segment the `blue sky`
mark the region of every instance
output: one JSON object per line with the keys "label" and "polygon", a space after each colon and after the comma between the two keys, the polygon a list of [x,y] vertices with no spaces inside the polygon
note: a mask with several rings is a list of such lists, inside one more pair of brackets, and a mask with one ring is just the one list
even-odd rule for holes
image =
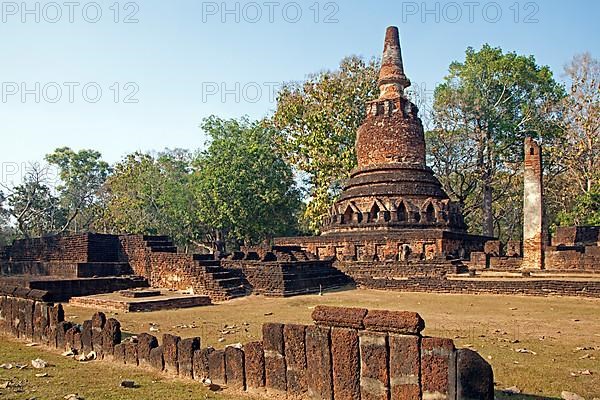
{"label": "blue sky", "polygon": [[2,87],[0,106],[0,156],[2,181],[11,180],[15,165],[38,160],[56,147],[91,148],[101,151],[107,161],[114,162],[129,152],[181,147],[195,149],[205,144],[205,137],[198,126],[205,116],[238,117],[246,114],[254,118],[266,116],[274,107],[272,88],[281,82],[304,79],[306,74],[336,67],[344,56],[355,54],[369,58],[380,54],[387,25],[399,25],[406,73],[413,83],[430,90],[443,78],[451,61],[462,60],[467,46],[479,47],[486,42],[509,51],[535,56],[539,64],[549,65],[559,79],[563,66],[576,53],[589,51],[597,58],[600,54],[600,1],[474,1],[470,2],[372,1],[303,1],[211,2],[181,0],[167,1],[148,0],[133,2],[112,0],[93,2],[80,1],[69,5],[62,2],[1,2],[0,29],[0,80]]}

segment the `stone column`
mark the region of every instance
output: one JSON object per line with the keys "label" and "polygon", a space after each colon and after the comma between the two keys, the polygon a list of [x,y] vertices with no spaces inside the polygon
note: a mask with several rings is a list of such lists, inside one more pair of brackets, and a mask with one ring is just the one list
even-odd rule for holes
{"label": "stone column", "polygon": [[544,229],[542,170],[541,147],[536,141],[529,137],[525,139],[524,175],[523,232],[523,258],[522,269],[539,270],[544,268],[544,246],[545,242]]}

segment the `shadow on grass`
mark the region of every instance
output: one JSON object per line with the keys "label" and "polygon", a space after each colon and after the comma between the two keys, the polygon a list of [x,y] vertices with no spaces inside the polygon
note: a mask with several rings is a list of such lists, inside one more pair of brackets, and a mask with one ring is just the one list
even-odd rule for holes
{"label": "shadow on grass", "polygon": [[514,400],[561,400],[560,398],[554,397],[549,397],[533,395],[521,394],[512,394],[504,392],[500,390],[495,390],[495,399],[498,400],[509,400],[507,399]]}

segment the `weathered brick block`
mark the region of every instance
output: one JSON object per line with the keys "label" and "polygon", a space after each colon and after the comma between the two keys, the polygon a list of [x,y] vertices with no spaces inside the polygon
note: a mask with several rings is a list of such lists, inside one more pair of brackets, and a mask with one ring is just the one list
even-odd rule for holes
{"label": "weathered brick block", "polygon": [[[19,299],[15,298],[12,298],[10,304],[9,304],[11,312],[11,334],[16,337],[19,337],[19,327],[21,323],[21,319],[19,307]],[[56,324],[53,329],[56,330]],[[54,336],[55,339],[55,333]]]}
{"label": "weathered brick block", "polygon": [[92,351],[93,350],[92,343],[92,321],[90,320],[85,320],[82,325],[81,331],[82,349],[84,353],[88,353]]}
{"label": "weathered brick block", "polygon": [[472,267],[476,269],[484,269],[489,267],[489,255],[488,255],[484,252],[471,252],[470,255],[470,259]]}
{"label": "weathered brick block", "polygon": [[34,331],[34,323],[33,318],[35,302],[33,300],[23,299],[23,320],[24,324],[23,329],[23,336],[28,339],[33,339]]}
{"label": "weathered brick block", "polygon": [[405,311],[369,310],[364,320],[365,329],[382,332],[390,332],[409,335],[419,335],[421,331],[425,328],[425,323],[418,313]]}
{"label": "weathered brick block", "polygon": [[162,343],[164,363],[164,371],[170,373],[174,374],[178,374],[178,343],[180,342],[181,338],[177,336],[169,334],[163,334]]}
{"label": "weathered brick block", "polygon": [[359,337],[361,360],[361,372],[360,376],[361,394],[361,399],[366,400],[387,400],[389,397],[389,383],[388,364],[389,360],[388,347],[388,339],[386,334],[364,331],[359,333]]}
{"label": "weathered brick block", "polygon": [[332,371],[332,364],[330,348],[330,328],[315,326],[308,326],[306,329],[306,340],[307,373],[308,393],[309,397],[315,399],[332,399],[333,394]]}
{"label": "weathered brick block", "polygon": [[484,252],[489,255],[492,256],[500,256],[501,254],[501,242],[498,240],[490,240],[485,242],[484,247]]}
{"label": "weathered brick block", "polygon": [[315,307],[312,314],[312,318],[317,325],[336,327],[341,327],[359,329],[363,329],[363,320],[367,314],[367,309],[361,308],[350,308],[344,307],[322,306],[320,305]]}
{"label": "weathered brick block", "polygon": [[106,318],[105,314],[101,312],[96,312],[92,317],[92,348],[101,359],[103,352],[102,344],[103,340],[103,329],[106,322]]}
{"label": "weathered brick block", "polygon": [[121,343],[122,338],[120,322],[113,318],[107,319],[102,332],[102,343],[103,353],[104,357],[112,356],[114,352],[114,345]]}
{"label": "weathered brick block", "polygon": [[286,379],[287,381],[287,392],[295,395],[300,396],[307,391],[306,372],[305,330],[307,326],[292,324],[286,324],[283,331],[284,337],[284,341],[285,359],[287,371]]}
{"label": "weathered brick block", "polygon": [[245,380],[244,353],[242,349],[236,347],[228,346],[225,350],[226,381],[228,386],[239,389],[245,389],[246,385]]}
{"label": "weathered brick block", "polygon": [[180,376],[184,377],[193,378],[193,357],[194,351],[199,350],[201,345],[199,337],[195,337],[193,338],[187,338],[183,339],[178,342],[178,348],[177,352],[178,362],[178,372]]}
{"label": "weathered brick block", "polygon": [[129,365],[137,366],[139,365],[137,349],[137,344],[138,344],[136,339],[131,339],[131,340],[124,342],[125,354],[125,363]]}
{"label": "weathered brick block", "polygon": [[258,389],[265,387],[265,369],[264,352],[262,342],[249,342],[244,347],[246,377],[246,383],[248,388]]}
{"label": "weathered brick block", "polygon": [[28,300],[20,298],[17,301],[17,310],[18,322],[16,326],[17,337],[22,338],[27,338],[29,331],[28,325],[32,324],[33,314],[33,310],[31,310],[31,314],[28,315],[29,308]]}
{"label": "weathered brick block", "polygon": [[521,257],[522,253],[521,249],[522,245],[521,241],[508,241],[506,247],[505,251],[505,255],[509,257]]}
{"label": "weathered brick block", "polygon": [[334,398],[337,400],[352,400],[360,398],[360,360],[358,330],[352,329],[333,327],[331,331],[331,348],[333,379],[333,386]]}
{"label": "weathered brick block", "polygon": [[82,348],[81,338],[81,334],[78,326],[72,326],[66,333],[66,347],[75,350],[76,352],[80,352]]}
{"label": "weathered brick block", "polygon": [[456,351],[457,367],[456,366],[457,381],[457,398],[463,400],[494,400],[494,389],[493,372],[491,366],[477,353],[468,349],[460,349]]}
{"label": "weathered brick block", "polygon": [[194,351],[193,360],[193,369],[194,379],[202,381],[203,380],[210,377],[209,364],[209,354],[216,350],[210,346],[206,348]]}
{"label": "weathered brick block", "polygon": [[64,310],[62,306],[62,304],[54,304],[49,310],[49,325],[51,329],[54,329],[58,324],[60,322],[64,321]]}
{"label": "weathered brick block", "polygon": [[443,338],[432,338],[428,337],[422,339],[421,350],[421,372],[422,392],[424,398],[449,399],[454,399],[455,393],[456,371],[455,348],[452,340]]}
{"label": "weathered brick block", "polygon": [[125,343],[115,344],[113,356],[115,361],[125,364],[126,359],[125,356]]}
{"label": "weathered brick block", "polygon": [[158,371],[163,371],[164,369],[163,346],[159,346],[154,348],[153,347],[150,351],[149,358],[149,365],[154,369]]}
{"label": "weathered brick block", "polygon": [[265,356],[265,386],[269,389],[273,389],[285,392],[287,388],[286,381],[286,368],[284,352],[283,324],[277,323],[267,323],[263,325],[263,345]]}
{"label": "weathered brick block", "polygon": [[55,331],[55,347],[61,350],[66,349],[67,345],[66,336],[68,330],[72,327],[72,323],[64,321],[59,322]]}
{"label": "weathered brick block", "polygon": [[209,372],[210,378],[212,382],[218,385],[225,385],[227,382],[226,378],[225,357],[225,350],[215,350],[208,355]]}
{"label": "weathered brick block", "polygon": [[[6,332],[10,331],[9,324],[10,326],[10,311],[9,313],[10,308],[8,304],[7,296],[3,294],[0,298],[0,328],[2,332]],[[37,303],[40,304],[42,303]]]}
{"label": "weathered brick block", "polygon": [[42,302],[36,302],[34,308],[33,322],[34,326],[34,340],[42,342],[46,342],[47,338],[46,335],[49,324],[48,305]]}
{"label": "weathered brick block", "polygon": [[420,374],[420,338],[416,336],[409,336],[392,334],[388,337],[390,358],[389,364],[390,372],[390,391],[392,400],[419,400],[421,397]]}
{"label": "weathered brick block", "polygon": [[138,343],[137,347],[138,355],[138,359],[139,365],[143,365],[146,366],[150,364],[150,354],[152,349],[158,347],[158,341],[156,337],[150,334],[146,333],[141,333],[138,337]]}

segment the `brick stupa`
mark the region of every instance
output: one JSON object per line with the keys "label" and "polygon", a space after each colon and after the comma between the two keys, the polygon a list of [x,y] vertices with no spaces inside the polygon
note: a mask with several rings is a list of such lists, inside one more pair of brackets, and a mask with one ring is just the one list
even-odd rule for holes
{"label": "brick stupa", "polygon": [[397,27],[388,27],[386,34],[379,80],[380,96],[367,104],[367,116],[357,132],[356,149],[358,165],[352,172],[340,197],[325,218],[320,236],[296,238],[276,238],[275,243],[282,245],[298,245],[322,258],[335,257],[339,260],[374,261],[393,261],[443,259],[468,256],[469,252],[481,250],[486,238],[468,234],[459,205],[451,201],[431,169],[426,165],[424,129],[416,106],[405,96],[405,89],[410,86],[410,80],[405,76]]}
{"label": "brick stupa", "polygon": [[358,166],[352,173],[339,199],[333,207],[323,229],[323,235],[345,232],[440,228],[458,232],[465,232],[466,227],[459,207],[450,200],[431,170],[426,164],[424,131],[417,107],[406,97],[404,90],[411,84],[404,71],[397,27],[388,27],[386,34],[379,80],[380,96],[367,104],[367,117],[357,132],[356,147]]}

